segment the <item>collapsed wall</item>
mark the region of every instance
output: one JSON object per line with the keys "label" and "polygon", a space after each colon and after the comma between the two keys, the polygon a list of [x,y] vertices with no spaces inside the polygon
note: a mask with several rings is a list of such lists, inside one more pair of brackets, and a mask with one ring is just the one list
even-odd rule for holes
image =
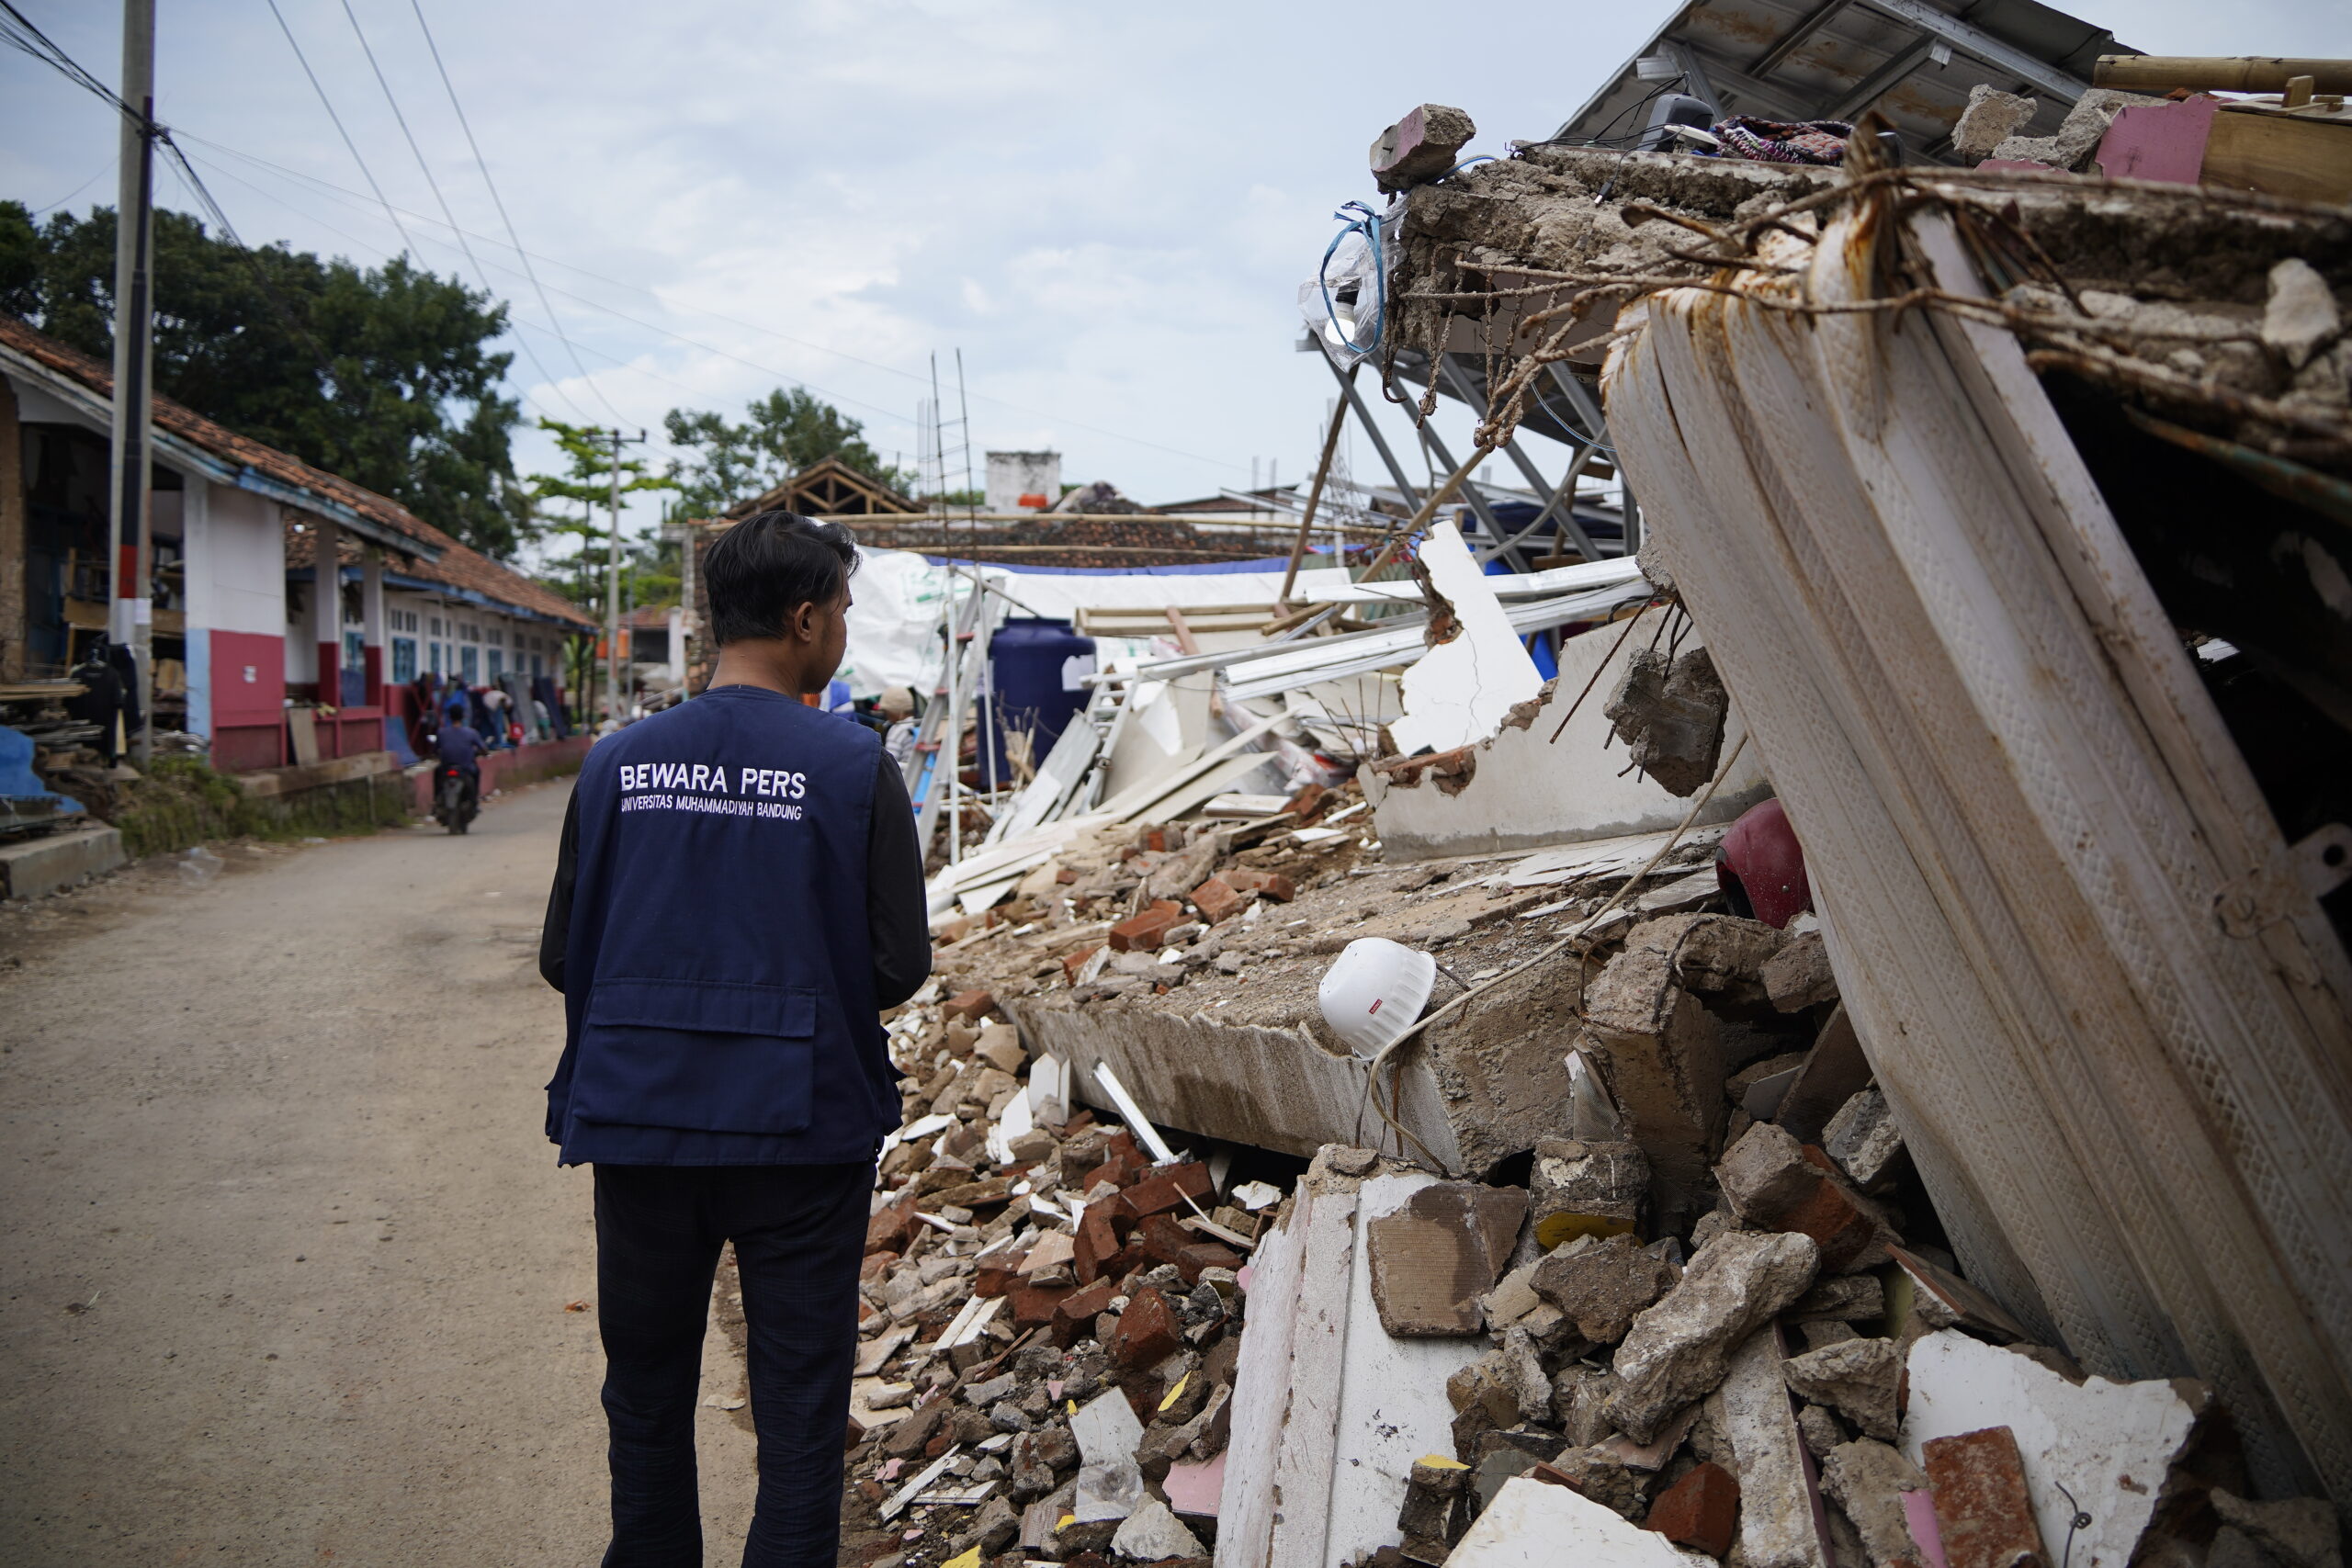
{"label": "collapsed wall", "polygon": [[1589,367],[1607,355],[1610,432],[1652,528],[1644,569],[1697,617],[1805,847],[1832,955],[1865,1048],[1968,1273],[2109,1376],[2201,1375],[2235,1415],[2264,1486],[2352,1494],[2352,1087],[2344,1077],[2352,972],[2324,898],[2339,884],[2311,848],[2345,803],[2326,763],[2342,750],[2352,613],[2339,534],[2352,446],[2352,350],[2340,331],[2352,274],[2352,228],[2343,212],[2222,192],[1945,171],[1790,171],[1684,157],[1539,148],[1413,193],[1402,228],[1391,342],[1489,355],[1507,391],[1546,355]]}

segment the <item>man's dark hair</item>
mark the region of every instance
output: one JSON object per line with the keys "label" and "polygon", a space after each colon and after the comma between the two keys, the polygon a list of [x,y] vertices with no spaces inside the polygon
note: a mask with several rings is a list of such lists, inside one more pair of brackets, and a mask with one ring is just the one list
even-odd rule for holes
{"label": "man's dark hair", "polygon": [[708,547],[702,560],[713,635],[718,644],[779,637],[792,609],[804,603],[829,604],[842,593],[860,558],[848,528],[778,510],[754,515],[730,528]]}

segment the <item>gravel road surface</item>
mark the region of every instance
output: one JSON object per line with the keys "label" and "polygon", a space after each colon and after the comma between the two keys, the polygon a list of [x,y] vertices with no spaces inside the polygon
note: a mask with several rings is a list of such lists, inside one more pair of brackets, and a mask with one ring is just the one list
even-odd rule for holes
{"label": "gravel road surface", "polygon": [[[0,1559],[12,1564],[594,1564],[605,1545],[605,1483],[588,1173],[559,1169],[542,1135],[543,1086],[561,1043],[561,1001],[536,976],[536,940],[569,785],[559,782],[493,802],[464,839],[420,829],[277,850],[221,847],[226,868],[206,886],[188,886],[170,861],[150,862],[70,896],[0,912]],[[752,1495],[748,1414],[704,1408],[700,1428],[708,1561],[736,1560]],[[741,1355],[716,1331],[706,1348],[706,1394],[739,1395]]]}

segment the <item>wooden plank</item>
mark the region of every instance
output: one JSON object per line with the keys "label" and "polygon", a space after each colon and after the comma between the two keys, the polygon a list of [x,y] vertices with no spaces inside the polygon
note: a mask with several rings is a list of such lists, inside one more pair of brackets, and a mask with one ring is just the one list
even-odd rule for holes
{"label": "wooden plank", "polygon": [[2288,198],[2335,204],[2352,201],[2352,122],[2278,113],[2241,112],[2225,107],[2215,118],[2207,142],[2200,179],[2204,184],[2261,192]]}
{"label": "wooden plank", "polygon": [[2298,59],[2276,57],[2179,57],[2117,54],[2100,56],[2094,68],[2093,85],[2158,95],[2178,87],[2207,91],[2282,92],[2293,77],[2311,76],[2319,93],[2352,93],[2352,60]]}

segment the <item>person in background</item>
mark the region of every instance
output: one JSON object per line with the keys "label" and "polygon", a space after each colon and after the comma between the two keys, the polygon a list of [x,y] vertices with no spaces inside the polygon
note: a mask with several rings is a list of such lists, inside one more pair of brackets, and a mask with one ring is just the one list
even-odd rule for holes
{"label": "person in background", "polygon": [[914,700],[910,690],[903,685],[885,689],[876,704],[876,709],[887,720],[884,745],[886,750],[902,771],[912,755],[919,735],[919,721],[913,716]]}
{"label": "person in background", "polygon": [[760,1483],[742,1561],[747,1568],[834,1568],[839,1546],[845,1427],[857,1337],[858,1278],[880,1140],[900,1122],[897,1077],[877,1013],[907,1000],[929,976],[931,954],[920,845],[902,779],[870,730],[812,709],[804,699],[826,690],[843,656],[855,546],[840,526],[775,511],[740,522],[707,548],[704,567],[718,665],[702,694],[632,724],[594,747],[571,798],[541,942],[540,972],[566,998],[567,1040],[549,1089],[546,1128],[563,1165],[593,1165],[600,1328],[605,1356],[614,1566],[700,1564],[703,1550],[694,1443],[703,1343],[719,1250],[731,1241],[741,1278]]}

